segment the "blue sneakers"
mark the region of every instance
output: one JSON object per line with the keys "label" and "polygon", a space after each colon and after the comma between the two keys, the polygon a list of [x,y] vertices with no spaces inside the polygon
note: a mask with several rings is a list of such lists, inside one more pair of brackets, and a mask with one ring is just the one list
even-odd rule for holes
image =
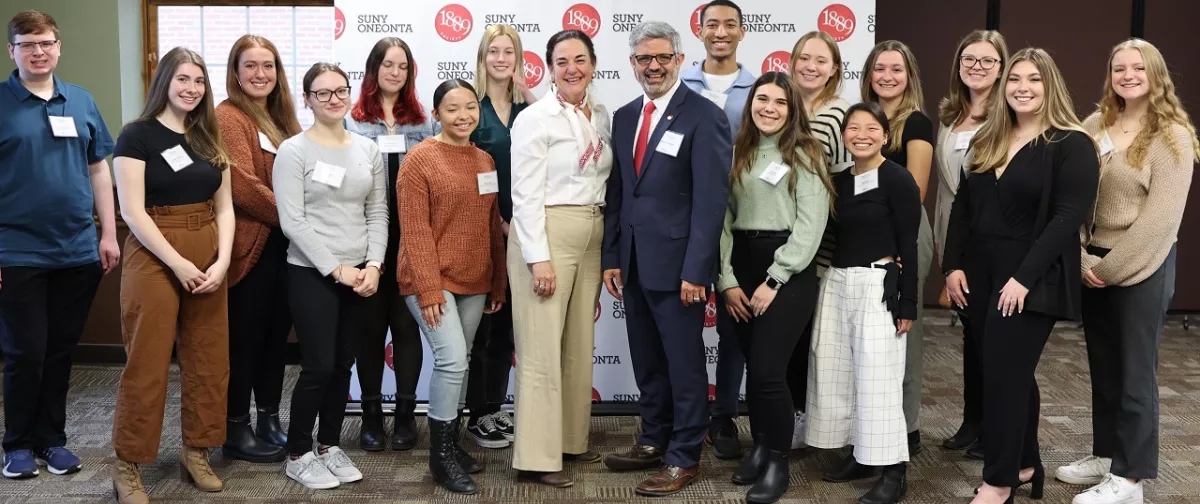
{"label": "blue sneakers", "polygon": [[80,471],[81,467],[81,462],[79,458],[69,450],[64,447],[52,447],[40,451],[37,455],[38,463],[46,466],[49,471],[54,474],[59,475],[71,474]]}
{"label": "blue sneakers", "polygon": [[30,450],[17,450],[4,453],[4,459],[3,476],[10,479],[23,479],[36,477],[39,474],[38,467],[33,454]]}

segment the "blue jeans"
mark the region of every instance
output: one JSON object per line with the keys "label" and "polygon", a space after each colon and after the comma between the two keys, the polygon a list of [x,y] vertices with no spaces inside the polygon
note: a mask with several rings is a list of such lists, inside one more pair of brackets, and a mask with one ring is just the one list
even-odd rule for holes
{"label": "blue jeans", "polygon": [[434,328],[429,326],[423,317],[415,295],[405,296],[405,302],[424,335],[434,357],[434,363],[429,386],[429,407],[427,416],[439,421],[450,421],[456,419],[459,410],[465,406],[467,389],[466,382],[471,349],[487,300],[487,294],[469,295],[455,295],[443,289],[442,293],[446,300],[445,309],[441,317],[441,326]]}

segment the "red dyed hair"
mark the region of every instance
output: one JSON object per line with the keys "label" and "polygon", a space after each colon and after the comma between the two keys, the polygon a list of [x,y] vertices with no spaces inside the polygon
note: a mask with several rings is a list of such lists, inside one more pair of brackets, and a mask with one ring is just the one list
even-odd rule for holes
{"label": "red dyed hair", "polygon": [[426,118],[423,108],[416,96],[415,86],[416,74],[416,65],[409,47],[404,41],[396,37],[384,37],[377,42],[368,56],[360,95],[351,112],[352,119],[359,122],[383,122],[384,114],[379,96],[378,71],[388,50],[393,47],[400,47],[405,53],[409,63],[406,82],[400,92],[400,96],[393,107],[392,114],[397,124],[416,125],[424,123]]}

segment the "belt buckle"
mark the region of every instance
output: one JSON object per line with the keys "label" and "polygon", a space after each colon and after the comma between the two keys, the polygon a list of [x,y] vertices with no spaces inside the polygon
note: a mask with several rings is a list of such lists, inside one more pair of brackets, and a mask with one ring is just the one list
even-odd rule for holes
{"label": "belt buckle", "polygon": [[199,214],[189,214],[187,217],[187,229],[193,231],[201,229],[200,218]]}

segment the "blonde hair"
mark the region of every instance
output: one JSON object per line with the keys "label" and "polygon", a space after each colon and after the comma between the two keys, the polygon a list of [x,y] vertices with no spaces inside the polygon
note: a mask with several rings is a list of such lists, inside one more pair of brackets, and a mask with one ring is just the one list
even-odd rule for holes
{"label": "blonde hair", "polygon": [[[523,46],[518,32],[508,24],[493,24],[484,30],[478,50],[477,57],[477,69],[475,75],[475,87],[480,98],[487,97],[488,77],[486,63],[488,48],[495,39],[502,36],[508,36],[513,43],[515,55],[515,63],[514,72],[519,78],[523,78],[524,72]],[[524,103],[524,96],[511,81],[508,85],[512,103]]]}
{"label": "blonde hair", "polygon": [[916,60],[909,47],[900,41],[888,40],[877,44],[869,54],[864,65],[860,85],[861,97],[862,101],[879,102],[879,97],[873,89],[870,76],[876,61],[880,54],[887,51],[894,51],[899,53],[903,59],[907,75],[907,82],[894,116],[888,118],[893,126],[888,136],[887,151],[898,151],[903,147],[902,140],[907,118],[914,112],[920,112],[923,104],[923,94]]}
{"label": "blonde hair", "polygon": [[[832,72],[829,78],[811,106],[814,111],[818,110],[820,106],[832,100],[840,94],[843,81],[843,63],[838,44],[828,33],[817,30],[808,32],[797,41],[790,54],[789,69],[794,69],[796,61],[799,57],[804,46],[809,40],[818,39],[825,43],[828,47],[832,55]],[[789,77],[795,76],[794,70],[789,70]]]}
{"label": "blonde hair", "polygon": [[[1039,48],[1024,48],[1014,54],[1004,69],[1005,82],[1016,63],[1029,62],[1035,66],[1042,79],[1044,90],[1043,104],[1037,113],[1053,130],[1085,132],[1076,116],[1069,93],[1059,69],[1046,51]],[[971,170],[980,174],[1007,164],[1011,137],[1016,119],[1016,113],[1009,107],[1004,90],[991,93],[988,119],[970,143],[974,153],[970,162]],[[1032,141],[1050,141],[1048,130]]]}
{"label": "blonde hair", "polygon": [[[970,91],[960,76],[962,54],[968,46],[980,42],[986,42],[992,45],[999,55],[997,77],[988,95],[996,93],[997,84],[1001,81],[1004,68],[1009,58],[1008,50],[1005,39],[1000,32],[993,30],[974,30],[962,39],[959,44],[952,63],[948,96],[944,97],[939,104],[939,120],[943,125],[952,126],[966,119],[971,107],[970,96]],[[980,122],[986,121],[988,116],[988,107],[985,106],[982,115],[971,117]]]}
{"label": "blonde hair", "polygon": [[[1131,166],[1141,169],[1150,145],[1154,139],[1169,135],[1171,125],[1177,124],[1187,129],[1195,156],[1200,159],[1200,146],[1195,128],[1177,96],[1174,85],[1161,52],[1150,42],[1137,38],[1131,38],[1115,46],[1110,54],[1101,102],[1097,105],[1103,127],[1111,126],[1116,122],[1118,113],[1126,108],[1125,100],[1114,92],[1112,82],[1112,66],[1114,57],[1119,51],[1130,49],[1138,50],[1142,57],[1149,83],[1148,106],[1145,128],[1137,134],[1129,148],[1127,156]],[[1176,161],[1180,161],[1183,155],[1172,141],[1166,141]]]}

